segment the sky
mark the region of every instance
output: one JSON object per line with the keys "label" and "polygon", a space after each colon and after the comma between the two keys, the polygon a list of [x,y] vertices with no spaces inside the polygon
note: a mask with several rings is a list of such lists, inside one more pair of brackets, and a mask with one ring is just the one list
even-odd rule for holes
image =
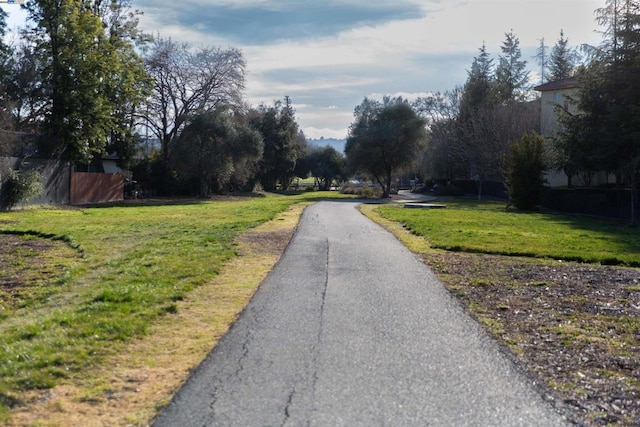
{"label": "sky", "polygon": [[[595,9],[604,6],[605,0],[179,0],[132,0],[132,7],[143,12],[138,26],[143,31],[200,47],[210,46],[240,48],[247,63],[246,98],[251,105],[270,104],[287,96],[291,98],[300,128],[308,138],[346,138],[354,109],[366,97],[380,98],[385,95],[401,95],[410,99],[430,93],[451,90],[464,84],[472,61],[483,43],[496,63],[506,33],[512,31],[519,39],[524,60],[528,60],[532,85],[539,83],[539,67],[534,56],[542,38],[550,48],[556,43],[562,29],[571,46],[585,44],[598,45],[601,40],[594,14]],[[18,6],[2,4],[3,9],[9,13],[8,28],[14,29],[24,25],[25,16]]]}

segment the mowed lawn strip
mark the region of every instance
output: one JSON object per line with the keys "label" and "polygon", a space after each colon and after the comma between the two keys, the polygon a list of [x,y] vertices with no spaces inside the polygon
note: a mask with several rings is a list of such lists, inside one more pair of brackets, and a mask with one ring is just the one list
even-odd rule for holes
{"label": "mowed lawn strip", "polygon": [[211,282],[224,264],[237,255],[237,238],[239,234],[270,220],[296,203],[315,200],[319,194],[310,193],[293,196],[272,195],[238,200],[187,203],[175,205],[113,207],[77,209],[40,209],[0,214],[0,233],[27,236],[43,236],[51,240],[65,241],[76,253],[58,261],[64,266],[62,276],[51,280],[47,292],[23,292],[19,298],[9,298],[3,294],[0,321],[0,421],[10,416],[9,407],[20,402],[22,394],[30,390],[52,388],[61,381],[83,376],[83,372],[96,366],[122,349],[124,344],[133,338],[143,336],[160,316],[176,314],[180,302],[201,285]]}
{"label": "mowed lawn strip", "polygon": [[396,205],[381,206],[378,211],[385,217],[401,223],[410,231],[425,238],[433,249],[515,256],[523,256],[612,265],[640,266],[640,230],[621,223],[601,219],[545,213],[526,213],[505,209],[505,204],[466,200],[447,203],[447,209],[405,209]]}

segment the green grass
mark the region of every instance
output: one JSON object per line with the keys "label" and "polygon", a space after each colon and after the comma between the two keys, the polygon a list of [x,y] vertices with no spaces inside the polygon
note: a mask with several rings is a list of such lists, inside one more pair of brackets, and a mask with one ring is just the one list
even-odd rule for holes
{"label": "green grass", "polygon": [[[19,399],[21,391],[53,387],[59,379],[75,375],[118,350],[118,344],[145,333],[155,318],[177,310],[176,302],[185,298],[192,289],[211,280],[228,260],[236,255],[234,239],[239,233],[270,220],[293,204],[325,197],[326,192],[294,195],[271,195],[235,201],[197,202],[185,204],[153,206],[102,207],[80,209],[38,209],[16,212],[0,213],[0,233],[63,241],[73,252],[48,260],[46,264],[63,266],[63,279],[52,277],[46,293],[37,293],[38,297],[30,297],[28,288],[21,297],[22,304],[17,303],[0,320],[0,421],[10,405]],[[27,261],[27,256],[16,258],[16,262]],[[340,197],[335,192],[328,197]]]}
{"label": "green grass", "polygon": [[640,266],[640,230],[615,222],[590,218],[543,213],[526,213],[505,209],[504,203],[497,203],[463,200],[447,203],[447,209],[406,209],[388,204],[377,209],[384,217],[403,223],[408,230],[427,239],[431,247],[439,249],[517,256],[524,256],[613,265]]}

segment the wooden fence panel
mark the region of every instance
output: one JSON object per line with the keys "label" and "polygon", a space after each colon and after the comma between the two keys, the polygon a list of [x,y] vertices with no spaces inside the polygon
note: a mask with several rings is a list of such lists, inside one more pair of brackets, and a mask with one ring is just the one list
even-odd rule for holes
{"label": "wooden fence panel", "polygon": [[120,201],[124,200],[124,178],[122,174],[92,173],[76,172],[71,174],[70,197],[70,204],[74,205],[81,204],[87,204]]}

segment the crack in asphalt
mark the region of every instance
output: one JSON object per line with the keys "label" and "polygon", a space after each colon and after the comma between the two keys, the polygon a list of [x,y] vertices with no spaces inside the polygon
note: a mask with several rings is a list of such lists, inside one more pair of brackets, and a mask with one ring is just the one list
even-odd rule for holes
{"label": "crack in asphalt", "polygon": [[324,285],[321,294],[320,308],[318,329],[316,339],[313,350],[313,359],[312,361],[314,370],[313,371],[311,383],[311,397],[313,402],[315,402],[315,397],[316,387],[318,380],[318,367],[320,355],[321,343],[324,327],[324,321],[326,297],[328,289],[329,277],[330,242],[328,238],[326,238],[326,251],[325,276]]}
{"label": "crack in asphalt", "polygon": [[286,403],[284,409],[284,413],[285,417],[281,425],[285,426],[291,415],[289,411],[291,405],[293,400],[293,396],[295,395],[296,391],[295,387],[289,395]]}

